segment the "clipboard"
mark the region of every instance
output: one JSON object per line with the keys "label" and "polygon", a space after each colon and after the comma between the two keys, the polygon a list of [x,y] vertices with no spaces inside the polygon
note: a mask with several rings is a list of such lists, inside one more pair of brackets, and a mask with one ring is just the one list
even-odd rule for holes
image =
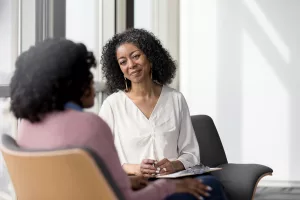
{"label": "clipboard", "polygon": [[199,175],[215,171],[223,169],[221,168],[215,167],[217,168],[211,168],[206,166],[200,165],[196,165],[196,166],[189,168],[185,170],[179,171],[171,174],[165,175],[157,175],[156,178],[178,178],[188,176],[192,176]]}

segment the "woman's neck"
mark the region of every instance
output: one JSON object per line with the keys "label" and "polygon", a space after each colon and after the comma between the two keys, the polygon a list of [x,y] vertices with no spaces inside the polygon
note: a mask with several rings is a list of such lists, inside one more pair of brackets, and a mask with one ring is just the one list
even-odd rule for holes
{"label": "woman's neck", "polygon": [[139,83],[133,83],[131,86],[130,95],[135,97],[146,98],[150,98],[154,96],[156,96],[156,87],[155,83],[151,80],[147,81]]}

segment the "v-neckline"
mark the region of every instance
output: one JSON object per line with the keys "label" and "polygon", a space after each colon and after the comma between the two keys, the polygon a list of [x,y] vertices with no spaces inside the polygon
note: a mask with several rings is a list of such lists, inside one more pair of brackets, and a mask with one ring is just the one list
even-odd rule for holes
{"label": "v-neckline", "polygon": [[141,110],[133,101],[132,99],[128,97],[124,91],[122,91],[125,96],[125,98],[127,98],[136,108],[148,122],[149,121],[152,119],[155,112],[156,111],[159,104],[163,95],[164,89],[165,86],[163,84],[162,87],[160,94],[156,103],[148,119],[147,117]]}

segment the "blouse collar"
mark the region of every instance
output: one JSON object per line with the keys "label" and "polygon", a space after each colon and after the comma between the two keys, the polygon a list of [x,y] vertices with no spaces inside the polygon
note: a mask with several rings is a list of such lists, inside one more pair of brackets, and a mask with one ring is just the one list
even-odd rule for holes
{"label": "blouse collar", "polygon": [[77,104],[76,104],[72,102],[67,102],[64,107],[66,109],[70,109],[79,111],[83,111],[82,107]]}

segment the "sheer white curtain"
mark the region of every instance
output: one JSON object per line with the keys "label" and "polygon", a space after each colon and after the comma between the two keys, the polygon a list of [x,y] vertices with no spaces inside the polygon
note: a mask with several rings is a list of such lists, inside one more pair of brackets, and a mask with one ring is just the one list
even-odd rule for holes
{"label": "sheer white curtain", "polygon": [[[165,48],[169,51],[171,55],[177,62],[179,65],[179,30],[180,20],[179,4],[179,0],[134,0],[134,28],[143,28],[152,32],[160,39]],[[180,66],[178,65],[176,76],[170,86],[176,89],[179,89],[179,71]]]}
{"label": "sheer white curtain", "polygon": [[[6,1],[8,0],[0,0],[0,53],[1,57],[0,62],[0,136],[3,134],[15,135],[16,129],[16,119],[14,118],[9,110],[10,100],[8,96],[8,85],[12,74],[14,69],[14,62],[16,57],[18,53],[18,18],[19,14],[18,5],[18,1],[16,0]],[[2,155],[0,155],[0,199],[11,200],[9,199],[14,199],[14,194],[13,187],[10,180]]]}
{"label": "sheer white curtain", "polygon": [[[93,51],[94,54],[99,64],[101,53],[102,47],[109,38],[115,34],[115,1],[109,0],[66,0],[66,38],[77,42],[81,42],[85,44],[89,50]],[[98,65],[97,69],[93,71],[95,81],[95,85],[97,93],[96,99],[94,107],[88,110],[95,113],[98,113],[103,99],[105,95],[100,91],[104,88],[104,84],[101,73],[101,67],[102,66]]]}

